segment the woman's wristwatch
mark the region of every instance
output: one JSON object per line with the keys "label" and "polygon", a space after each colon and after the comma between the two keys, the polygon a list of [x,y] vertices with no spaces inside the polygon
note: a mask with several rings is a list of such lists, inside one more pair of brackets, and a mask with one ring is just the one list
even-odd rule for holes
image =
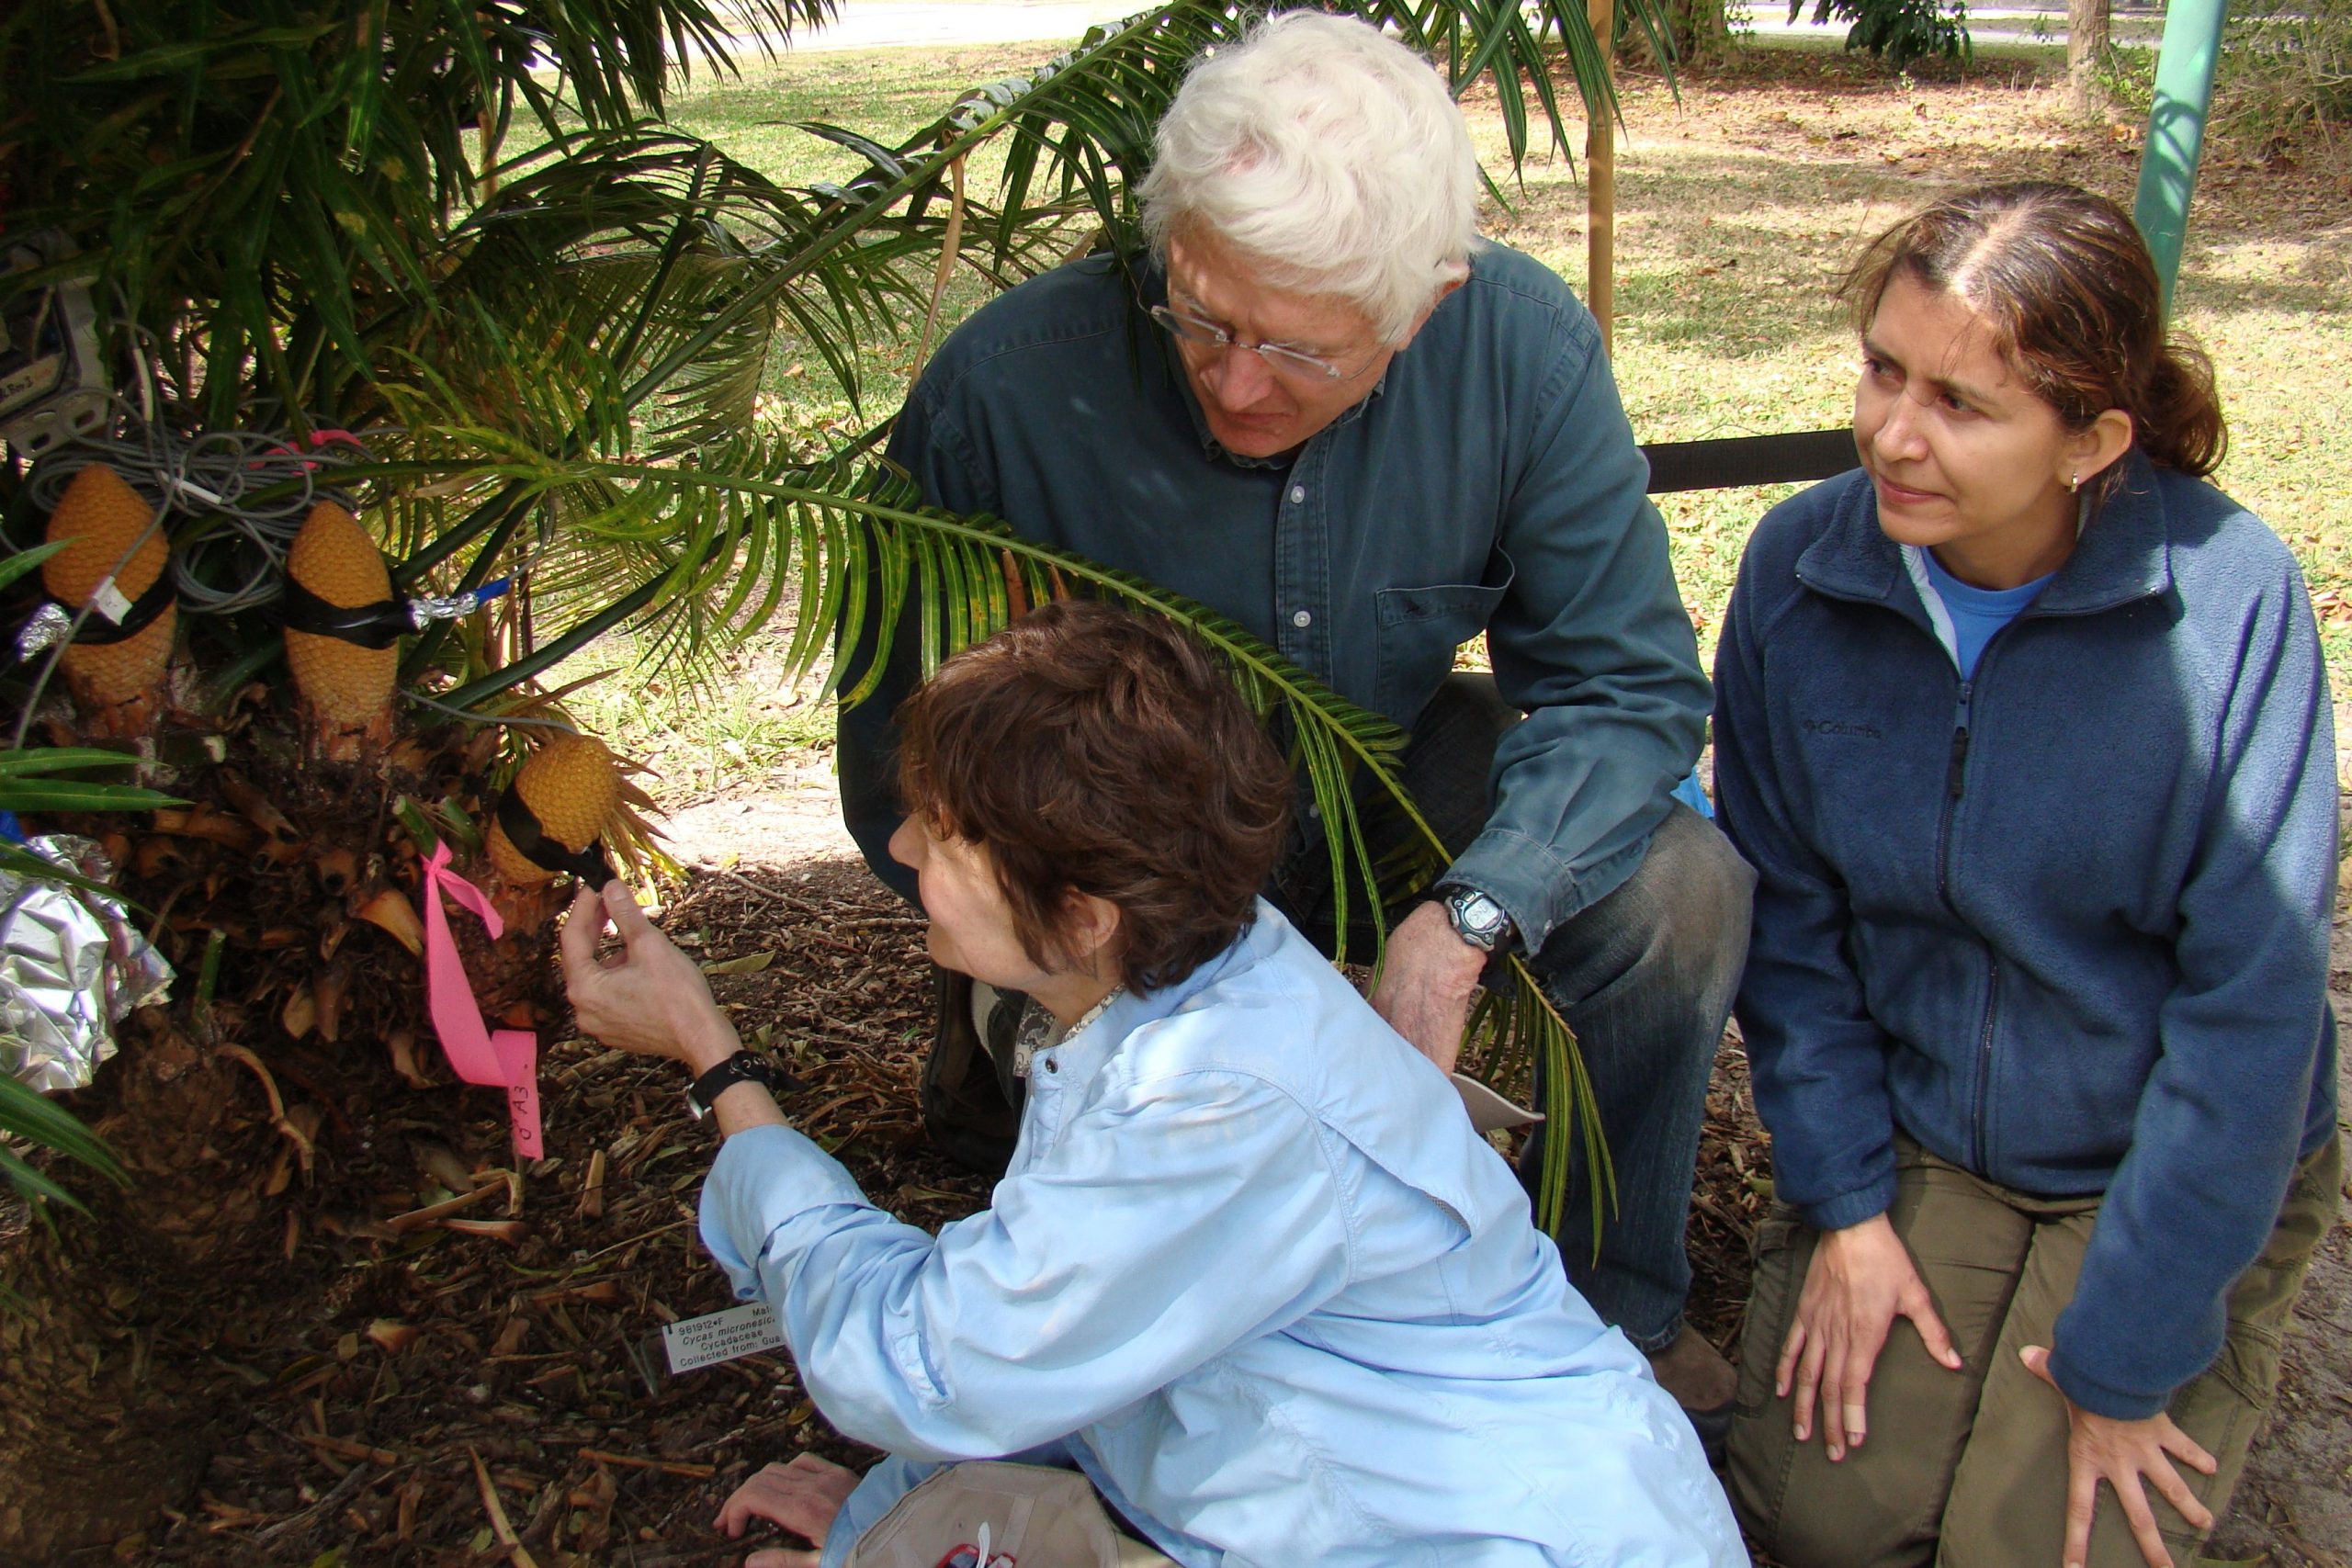
{"label": "woman's wristwatch", "polygon": [[692,1114],[698,1120],[709,1114],[719,1094],[741,1082],[755,1082],[775,1093],[801,1087],[800,1082],[773,1060],[756,1055],[747,1049],[740,1049],[695,1078],[684,1095]]}

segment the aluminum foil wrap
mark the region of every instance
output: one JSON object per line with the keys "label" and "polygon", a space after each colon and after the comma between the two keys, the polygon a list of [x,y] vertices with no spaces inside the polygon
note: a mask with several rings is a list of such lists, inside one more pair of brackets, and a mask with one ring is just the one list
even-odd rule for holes
{"label": "aluminum foil wrap", "polygon": [[[52,1092],[86,1087],[99,1065],[116,1052],[115,1026],[135,1008],[166,998],[173,976],[169,964],[133,927],[119,899],[46,878],[26,878],[0,866],[0,1070],[38,1090]],[[94,882],[105,882],[113,871],[102,850],[91,840],[62,835],[35,836],[24,846],[36,854]]]}
{"label": "aluminum foil wrap", "polygon": [[31,659],[53,645],[66,640],[72,633],[72,617],[55,602],[44,602],[20,629],[16,645],[17,657],[20,661]]}

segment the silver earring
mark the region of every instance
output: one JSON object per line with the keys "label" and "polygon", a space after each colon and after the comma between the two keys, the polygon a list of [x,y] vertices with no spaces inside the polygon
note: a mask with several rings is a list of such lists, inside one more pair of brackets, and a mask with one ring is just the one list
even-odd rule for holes
{"label": "silver earring", "polygon": [[2078,468],[2072,473],[2069,486],[2070,493],[2079,492],[2081,476]]}

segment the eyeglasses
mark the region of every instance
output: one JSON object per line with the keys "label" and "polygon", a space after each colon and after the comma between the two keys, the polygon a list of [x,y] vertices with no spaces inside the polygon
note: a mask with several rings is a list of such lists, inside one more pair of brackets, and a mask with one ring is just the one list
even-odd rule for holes
{"label": "eyeglasses", "polygon": [[1337,361],[1270,343],[1247,344],[1238,340],[1222,326],[1181,312],[1165,304],[1149,307],[1149,314],[1158,323],[1180,340],[1216,350],[1235,349],[1258,355],[1273,373],[1308,379],[1344,380],[1363,375],[1377,356],[1377,350],[1351,370]]}

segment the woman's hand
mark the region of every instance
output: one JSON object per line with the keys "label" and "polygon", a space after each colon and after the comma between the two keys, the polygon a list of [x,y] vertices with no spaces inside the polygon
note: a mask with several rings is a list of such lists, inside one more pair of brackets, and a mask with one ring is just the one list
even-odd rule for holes
{"label": "woman's hand", "polygon": [[[731,1538],[740,1538],[752,1517],[764,1518],[803,1536],[821,1548],[831,1526],[860,1479],[855,1472],[808,1454],[801,1454],[786,1464],[769,1464],[741,1485],[722,1506],[715,1523]],[[814,1568],[820,1559],[820,1550],[768,1549],[751,1553],[743,1568]]]}
{"label": "woman's hand", "polygon": [[[606,1045],[631,1053],[670,1057],[685,1063],[697,1076],[740,1049],[740,1038],[716,1004],[699,967],[649,922],[628,886],[616,878],[599,894],[582,886],[575,897],[560,939],[567,991],[580,1028]],[[599,962],[596,950],[608,915],[624,945],[624,952]]]}
{"label": "woman's hand", "polygon": [[1832,1461],[1841,1461],[1849,1443],[1859,1447],[1867,1436],[1866,1394],[1877,1359],[1897,1315],[1910,1317],[1935,1359],[1955,1371],[1962,1365],[1908,1251],[1883,1213],[1849,1228],[1823,1233],[1811,1259],[1797,1310],[1775,1368],[1775,1393],[1785,1398],[1794,1388],[1793,1435],[1800,1443],[1809,1438],[1817,1395],[1823,1409],[1825,1444]]}
{"label": "woman's hand", "polygon": [[2170,1502],[2188,1524],[2201,1533],[2214,1524],[2212,1514],[2192,1493],[2171,1461],[2177,1459],[2209,1477],[2216,1472],[2217,1461],[2163,1413],[2140,1420],[2110,1419],[2082,1409],[2058,1389],[2048,1370],[2049,1348],[2031,1345],[2019,1350],[2024,1365],[2064,1398],[2069,1423],[2069,1480],[2064,1560],[2066,1568],[2081,1568],[2086,1561],[2099,1482],[2103,1479],[2114,1489],[2136,1541],[2149,1568],[2175,1568],[2143,1487],[2143,1477]]}

